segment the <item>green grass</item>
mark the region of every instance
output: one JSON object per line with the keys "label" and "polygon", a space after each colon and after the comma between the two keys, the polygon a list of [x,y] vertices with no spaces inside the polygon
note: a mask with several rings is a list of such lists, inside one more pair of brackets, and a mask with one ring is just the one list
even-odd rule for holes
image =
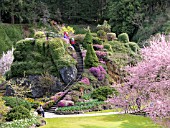
{"label": "green grass", "polygon": [[150,118],[139,116],[131,115],[125,114],[127,115],[111,115],[105,116],[87,117],[81,117],[63,118],[50,118],[44,119],[47,121],[47,125],[42,127],[43,128],[161,128],[160,126],[156,125],[152,122]]}

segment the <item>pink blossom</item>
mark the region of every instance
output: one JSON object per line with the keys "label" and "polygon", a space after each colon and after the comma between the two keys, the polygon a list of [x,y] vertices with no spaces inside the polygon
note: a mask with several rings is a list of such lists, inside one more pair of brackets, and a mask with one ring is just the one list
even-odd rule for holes
{"label": "pink blossom", "polygon": [[80,82],[81,82],[87,85],[90,85],[90,82],[88,78],[87,77],[83,77]]}
{"label": "pink blossom", "polygon": [[102,61],[98,61],[102,64],[106,64],[106,62],[101,60]]}
{"label": "pink blossom", "polygon": [[103,49],[103,45],[93,44],[94,49],[101,50]]}
{"label": "pink blossom", "polygon": [[101,66],[97,66],[99,67],[93,67],[89,69],[90,72],[96,77],[97,77],[99,81],[102,81],[105,77],[106,73],[105,69]]}
{"label": "pink blossom", "polygon": [[[165,35],[160,35],[159,38],[152,38],[154,39],[150,41],[150,46],[146,47],[141,50],[141,54],[143,58],[143,60],[134,66],[129,66],[125,67],[126,71],[130,73],[130,75],[126,77],[127,81],[126,85],[129,89],[130,91],[132,87],[136,93],[140,96],[143,97],[144,102],[146,103],[150,101],[155,104],[154,105],[153,107],[148,107],[149,109],[149,113],[151,117],[157,117],[157,116],[161,117],[170,116],[170,100],[169,96],[170,88],[170,67],[169,69],[170,63],[170,39],[168,35],[165,40]],[[146,110],[148,110],[147,107]]]}
{"label": "pink blossom", "polygon": [[107,52],[101,51],[96,51],[96,54],[99,59],[102,58],[106,57],[107,56]]}
{"label": "pink blossom", "polygon": [[4,75],[7,71],[9,71],[14,58],[13,55],[13,53],[14,49],[12,48],[13,49],[6,52],[8,53],[3,53],[2,57],[0,59],[0,74]]}
{"label": "pink blossom", "polygon": [[58,103],[58,107],[63,107],[70,106],[74,106],[74,102],[72,101],[66,100],[62,100]]}

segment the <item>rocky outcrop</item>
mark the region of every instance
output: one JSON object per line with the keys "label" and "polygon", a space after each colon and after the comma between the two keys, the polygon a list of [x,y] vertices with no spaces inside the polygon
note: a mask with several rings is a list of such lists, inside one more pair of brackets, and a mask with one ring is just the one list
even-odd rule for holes
{"label": "rocky outcrop", "polygon": [[65,84],[69,84],[70,82],[75,80],[77,75],[77,68],[74,66],[70,67],[65,67],[59,70],[61,77]]}

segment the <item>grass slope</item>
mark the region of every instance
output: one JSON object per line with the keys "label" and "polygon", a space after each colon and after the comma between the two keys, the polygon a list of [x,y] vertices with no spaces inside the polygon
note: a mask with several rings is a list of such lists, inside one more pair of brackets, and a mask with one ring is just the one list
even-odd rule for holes
{"label": "grass slope", "polygon": [[50,118],[44,119],[47,121],[47,125],[42,127],[43,128],[161,128],[160,126],[156,125],[152,122],[150,118],[139,116],[131,115],[125,114],[127,115],[111,115],[105,116],[87,117],[81,117],[63,118]]}

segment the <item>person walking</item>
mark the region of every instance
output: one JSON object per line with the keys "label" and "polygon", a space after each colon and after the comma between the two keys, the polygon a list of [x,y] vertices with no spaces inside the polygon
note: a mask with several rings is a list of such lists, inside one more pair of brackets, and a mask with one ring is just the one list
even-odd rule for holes
{"label": "person walking", "polygon": [[41,113],[42,117],[45,117],[44,112],[44,110],[41,104],[39,109]]}

